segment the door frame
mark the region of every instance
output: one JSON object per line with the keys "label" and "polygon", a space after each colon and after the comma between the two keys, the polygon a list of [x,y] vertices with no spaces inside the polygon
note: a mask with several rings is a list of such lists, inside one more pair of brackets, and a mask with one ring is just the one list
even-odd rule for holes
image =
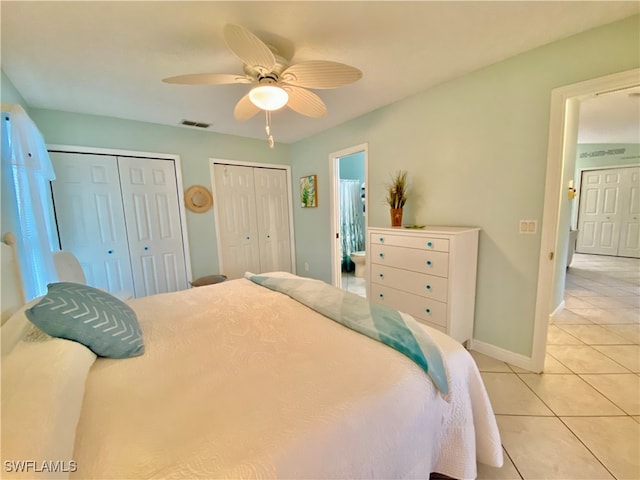
{"label": "door frame", "polygon": [[53,144],[47,144],[47,150],[68,153],[91,154],[121,157],[130,157],[169,160],[173,160],[175,167],[181,235],[183,246],[183,253],[185,262],[187,287],[189,287],[189,281],[192,277],[191,260],[186,218],[186,210],[184,202],[184,190],[183,185],[181,159],[179,155],[118,149],[80,146]]}
{"label": "door frame", "polygon": [[588,97],[597,94],[630,88],[639,85],[640,67],[631,70],[609,75],[562,87],[552,90],[551,95],[548,149],[540,249],[536,300],[535,307],[532,352],[528,366],[522,366],[536,372],[543,372],[546,352],[548,327],[554,307],[551,303],[553,292],[556,286],[557,272],[558,263],[554,257],[556,252],[560,250],[560,242],[566,240],[568,232],[560,232],[560,206],[569,187],[569,181],[573,182],[573,171],[570,178],[563,178],[564,158],[576,147],[565,142],[565,138],[576,138],[578,126],[577,109],[571,107]]}
{"label": "door frame", "polygon": [[219,271],[223,271],[224,263],[222,252],[219,223],[219,215],[217,197],[217,193],[215,183],[214,165],[218,164],[240,166],[276,169],[286,171],[287,184],[289,223],[290,248],[292,273],[296,275],[295,235],[294,237],[293,212],[293,188],[290,165],[261,163],[235,160],[216,158],[209,158],[210,181],[212,194],[214,199],[214,222],[216,234],[216,243]]}
{"label": "door frame", "polygon": [[[340,193],[339,183],[340,179],[339,164],[340,158],[364,151],[365,173],[365,184],[368,190],[368,143],[362,143],[334,152],[329,155],[330,172],[330,229],[332,268],[332,285],[338,288],[342,288],[341,267],[341,263],[338,254],[339,233],[340,229],[339,225],[340,215],[339,209],[340,203]],[[368,228],[368,214],[369,210],[368,205],[369,195],[365,193],[365,213],[364,217],[365,221],[365,252],[368,248],[367,230]],[[369,276],[365,272],[365,277]]]}

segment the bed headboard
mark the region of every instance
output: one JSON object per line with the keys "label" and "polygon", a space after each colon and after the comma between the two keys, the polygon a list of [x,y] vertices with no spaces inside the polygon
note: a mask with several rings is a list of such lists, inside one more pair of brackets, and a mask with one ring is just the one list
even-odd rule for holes
{"label": "bed headboard", "polygon": [[14,233],[8,232],[2,238],[0,254],[1,268],[0,291],[0,303],[1,313],[0,324],[4,324],[7,319],[17,310],[24,305],[25,302],[16,252],[16,239]]}

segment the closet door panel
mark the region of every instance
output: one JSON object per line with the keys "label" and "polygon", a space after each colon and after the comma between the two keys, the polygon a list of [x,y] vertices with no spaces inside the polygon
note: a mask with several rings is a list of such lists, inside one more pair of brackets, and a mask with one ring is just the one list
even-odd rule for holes
{"label": "closet door panel", "polygon": [[620,169],[608,169],[604,170],[585,171],[582,175],[581,192],[578,222],[578,235],[576,249],[577,253],[603,254],[608,255],[617,255],[620,232],[620,198],[622,177]]}
{"label": "closet door panel", "polygon": [[624,169],[625,177],[625,187],[624,194],[621,199],[621,231],[618,255],[628,257],[640,258],[640,167],[631,167]]}
{"label": "closet door panel", "polygon": [[117,163],[117,158],[112,156],[51,152],[50,155],[57,179],[52,182],[52,188],[58,228],[62,249],[72,252],[81,263],[88,285],[114,292],[119,291],[133,291],[133,281],[129,255]]}
{"label": "closet door panel", "polygon": [[261,273],[260,251],[257,240],[258,236],[257,217],[253,168],[244,166],[215,164],[214,169],[215,185],[218,219],[220,246],[222,257],[221,273],[227,275],[230,279],[242,277],[247,270],[256,273]]}
{"label": "closet door panel", "polygon": [[261,272],[276,271],[291,271],[290,224],[288,202],[288,188],[286,174],[284,170],[264,168],[254,168],[255,193],[256,201],[259,211],[257,218],[258,226],[258,240],[260,252]]}
{"label": "closet door panel", "polygon": [[170,160],[118,157],[118,163],[131,260],[136,297],[179,290],[187,288],[186,266],[185,261],[177,193],[175,166],[174,162]]}

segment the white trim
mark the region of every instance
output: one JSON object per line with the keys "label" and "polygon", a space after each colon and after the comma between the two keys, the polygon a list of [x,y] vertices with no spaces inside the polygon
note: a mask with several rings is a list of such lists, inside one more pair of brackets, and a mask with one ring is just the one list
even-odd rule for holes
{"label": "white trim", "polygon": [[558,315],[565,309],[566,305],[565,300],[562,300],[560,303],[551,313],[549,317],[549,320],[551,320],[551,318]]}
{"label": "white trim", "polygon": [[186,282],[189,288],[192,277],[192,273],[190,251],[186,217],[186,210],[184,202],[184,192],[182,174],[181,158],[179,155],[116,149],[67,145],[49,144],[47,147],[48,151],[52,151],[68,153],[91,154],[127,157],[173,160],[175,168],[181,232],[186,273]]}
{"label": "white trim", "polygon": [[509,364],[529,371],[538,372],[533,366],[532,358],[506,350],[478,340],[472,339],[469,345],[469,350],[477,351],[478,352]]}
{"label": "white trim", "polygon": [[368,191],[369,187],[368,178],[368,143],[364,143],[333,152],[329,155],[330,171],[330,233],[331,255],[332,285],[341,288],[341,273],[340,262],[338,256],[337,241],[337,236],[339,233],[339,217],[337,218],[336,211],[339,204],[339,167],[338,163],[340,158],[361,152],[364,152],[365,171],[365,182],[367,189],[365,196],[365,251],[369,249],[367,236],[368,220],[368,204],[369,196]]}
{"label": "white trim", "polygon": [[293,275],[296,273],[295,236],[294,237],[293,210],[293,186],[291,172],[291,166],[282,164],[272,164],[214,158],[209,158],[210,179],[212,192],[214,200],[214,220],[215,224],[219,271],[223,271],[223,258],[221,244],[218,206],[215,182],[214,164],[218,164],[238,166],[244,166],[260,168],[266,168],[282,170],[286,172],[288,188],[289,220],[290,242],[291,266]]}
{"label": "white trim", "polygon": [[97,154],[116,156],[124,156],[140,158],[164,159],[177,160],[181,159],[179,155],[158,153],[154,152],[148,152],[107,148],[78,146],[68,145],[48,144],[46,148],[50,151],[54,151],[68,153]]}
{"label": "white trim", "polygon": [[537,290],[531,360],[532,370],[538,372],[543,370],[546,351],[547,333],[555,275],[555,262],[549,259],[549,253],[558,251],[559,207],[564,190],[561,188],[563,160],[566,146],[564,140],[567,136],[565,129],[567,119],[565,113],[569,101],[579,101],[599,92],[620,89],[638,85],[640,76],[640,69],[635,69],[554,89],[551,94],[551,100],[547,162],[543,217],[541,233]]}

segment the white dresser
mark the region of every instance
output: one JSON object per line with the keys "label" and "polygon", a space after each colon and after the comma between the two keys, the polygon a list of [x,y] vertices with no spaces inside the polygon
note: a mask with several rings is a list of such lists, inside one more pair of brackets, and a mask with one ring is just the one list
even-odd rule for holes
{"label": "white dresser", "polygon": [[419,321],[442,331],[462,343],[470,339],[473,333],[479,228],[430,226],[419,230],[400,228],[369,228],[368,233],[367,263],[368,267],[367,290],[370,300],[387,305],[409,314]]}

